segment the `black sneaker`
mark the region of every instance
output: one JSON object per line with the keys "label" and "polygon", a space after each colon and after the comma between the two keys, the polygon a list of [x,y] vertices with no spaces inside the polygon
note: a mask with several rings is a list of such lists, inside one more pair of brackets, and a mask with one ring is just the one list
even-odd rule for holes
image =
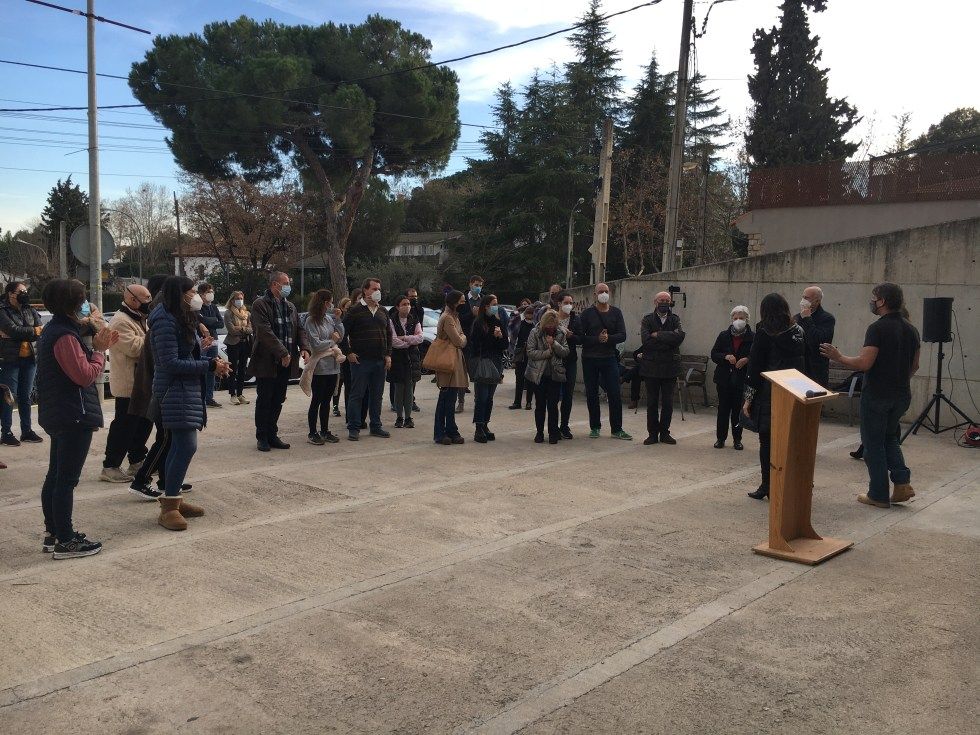
{"label": "black sneaker", "polygon": [[26,433],[23,433],[20,438],[20,442],[37,443],[42,443],[43,439],[32,430]]}
{"label": "black sneaker", "polygon": [[56,542],[56,537],[51,534],[45,534],[42,544],[42,552],[47,553],[53,553]]}
{"label": "black sneaker", "polygon": [[206,405],[211,408],[220,408],[224,406],[220,403],[212,399],[212,400],[207,401]]}
{"label": "black sneaker", "polygon": [[394,428],[403,428],[404,426],[404,422],[403,418],[399,416],[396,420],[394,424]]}
{"label": "black sneaker", "polygon": [[326,443],[324,440],[319,434],[315,433],[308,434],[308,442],[315,445],[322,446]]}
{"label": "black sneaker", "polygon": [[271,448],[268,442],[264,440],[257,440],[257,447],[258,451],[265,452],[271,451]]}
{"label": "black sneaker", "polygon": [[285,450],[290,448],[290,444],[282,441],[279,437],[274,437],[268,441],[268,445],[273,449],[281,449]]}
{"label": "black sneaker", "polygon": [[375,437],[382,438],[390,438],[391,434],[387,431],[382,429],[370,429],[370,435]]}
{"label": "black sneaker", "polygon": [[568,426],[560,428],[560,438],[566,440],[570,440],[574,438]]}
{"label": "black sneaker", "polygon": [[517,410],[522,408],[520,407],[522,407],[520,403],[516,403],[508,406],[508,410]]}
{"label": "black sneaker", "polygon": [[0,444],[15,447],[19,447],[22,443],[11,433],[4,433],[0,439]]}
{"label": "black sneaker", "polygon": [[58,560],[89,556],[99,553],[102,549],[102,543],[86,539],[84,534],[76,533],[71,540],[65,543],[56,542],[53,549],[52,558]]}
{"label": "black sneaker", "polygon": [[659,441],[664,444],[671,445],[677,444],[677,441],[667,432],[661,432],[659,436]]}
{"label": "black sneaker", "polygon": [[412,409],[413,412],[420,412],[421,410],[417,403],[413,402]]}
{"label": "black sneaker", "polygon": [[148,484],[144,484],[132,483],[129,488],[129,492],[147,501],[154,501],[163,495],[163,492],[152,487]]}
{"label": "black sneaker", "polygon": [[359,432],[357,431],[350,431],[349,429],[348,434],[348,440],[351,441],[359,441]]}
{"label": "black sneaker", "polygon": [[405,420],[404,424],[404,428],[410,429],[414,429],[415,428],[415,424],[413,420],[414,419],[409,418]]}
{"label": "black sneaker", "polygon": [[330,443],[336,443],[340,442],[339,437],[328,431],[324,432],[321,432],[321,437],[325,442]]}
{"label": "black sneaker", "polygon": [[333,409],[333,416],[336,417],[340,417],[340,413],[339,408],[338,406],[334,406]]}

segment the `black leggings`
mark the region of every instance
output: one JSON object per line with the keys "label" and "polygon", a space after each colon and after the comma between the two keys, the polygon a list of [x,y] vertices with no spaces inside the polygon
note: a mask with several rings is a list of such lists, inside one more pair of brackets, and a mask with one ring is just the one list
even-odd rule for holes
{"label": "black leggings", "polygon": [[535,385],[526,380],[525,375],[525,371],[527,366],[527,362],[514,362],[515,374],[516,392],[515,394],[514,405],[520,405],[526,390],[527,398],[527,402],[529,405],[535,389]]}
{"label": "black leggings", "polygon": [[240,342],[236,344],[227,346],[227,351],[232,370],[232,374],[225,379],[225,383],[231,396],[241,396],[245,380],[248,361],[250,354],[250,345],[246,342]]}
{"label": "black leggings", "polygon": [[312,379],[312,396],[308,414],[309,434],[317,434],[317,421],[318,417],[322,433],[326,433],[329,429],[330,403],[338,380],[337,374],[325,375],[315,375]]}

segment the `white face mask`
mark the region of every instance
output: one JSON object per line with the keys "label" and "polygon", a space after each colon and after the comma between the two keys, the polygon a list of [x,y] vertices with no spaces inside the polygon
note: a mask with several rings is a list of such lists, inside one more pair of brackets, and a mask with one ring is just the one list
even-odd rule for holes
{"label": "white face mask", "polygon": [[564,314],[569,315],[573,310],[573,304],[564,304],[561,306],[561,310]]}
{"label": "white face mask", "polygon": [[203,301],[208,304],[212,303],[214,299],[214,293],[212,292],[207,292],[203,297]]}
{"label": "white face mask", "polygon": [[203,304],[203,300],[199,294],[195,294],[189,301],[188,304],[191,310],[196,312],[201,310]]}
{"label": "white face mask", "polygon": [[242,308],[244,304],[244,303],[243,299],[237,299],[233,301],[233,303],[236,308]]}
{"label": "white face mask", "polygon": [[599,303],[606,304],[610,301],[610,295],[608,292],[604,292],[597,295],[597,300]]}
{"label": "white face mask", "polygon": [[808,299],[804,298],[800,300],[800,308],[806,310],[804,309],[809,309],[813,307],[811,303]]}
{"label": "white face mask", "polygon": [[733,319],[733,325],[734,329],[738,332],[744,331],[747,325],[746,320],[742,319]]}
{"label": "white face mask", "polygon": [[372,300],[376,303],[380,303],[382,299],[382,294],[380,289],[373,291],[371,296]]}

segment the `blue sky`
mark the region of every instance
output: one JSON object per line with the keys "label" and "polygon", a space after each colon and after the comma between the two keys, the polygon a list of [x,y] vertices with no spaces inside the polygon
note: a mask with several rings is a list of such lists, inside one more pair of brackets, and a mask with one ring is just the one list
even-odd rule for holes
{"label": "blue sky", "polygon": [[[894,131],[893,115],[910,110],[915,134],[957,106],[980,106],[980,88],[975,81],[975,29],[980,26],[978,4],[949,0],[934,0],[927,4],[882,0],[830,0],[828,11],[811,19],[830,71],[832,94],[848,97],[865,118],[857,135],[868,140],[871,153],[887,148]],[[245,15],[288,23],[359,22],[372,12],[392,17],[433,40],[435,60],[489,48],[570,25],[580,16],[587,0],[415,0],[406,3],[393,0],[168,0],[97,0],[96,13],[162,34],[198,32],[208,22]],[[55,112],[40,118],[0,113],[0,229],[18,229],[39,214],[50,186],[70,173],[87,190],[87,165],[86,146],[84,112]],[[713,9],[706,37],[697,42],[698,67],[721,93],[721,103],[734,118],[743,117],[749,103],[744,77],[751,72],[751,34],[756,27],[772,25],[777,20],[779,0],[734,0]],[[176,187],[176,168],[164,144],[164,132],[144,110],[105,112],[100,117],[102,146],[135,146],[145,150],[104,150],[100,160],[103,199],[116,198],[144,179]],[[84,19],[19,0],[0,0],[0,58],[81,69],[86,61]],[[558,37],[454,66],[460,76],[461,120],[487,124],[493,90],[508,78],[519,88],[534,69],[570,60],[566,37]],[[665,68],[676,67],[682,0],[664,0],[662,4],[611,21],[627,89],[633,86],[653,49]],[[0,65],[0,107],[36,107],[86,104],[85,76]],[[98,32],[98,71],[124,75],[150,46],[152,37],[99,23]],[[99,104],[121,104],[134,102],[124,81],[99,79]],[[466,155],[475,155],[478,130],[464,127],[460,147],[451,160],[450,171],[464,167]],[[637,5],[640,0],[605,0],[604,10],[612,12]],[[708,3],[695,2],[695,17],[702,18]],[[59,0],[60,4],[82,8],[85,0]],[[914,23],[906,12],[914,6]]]}

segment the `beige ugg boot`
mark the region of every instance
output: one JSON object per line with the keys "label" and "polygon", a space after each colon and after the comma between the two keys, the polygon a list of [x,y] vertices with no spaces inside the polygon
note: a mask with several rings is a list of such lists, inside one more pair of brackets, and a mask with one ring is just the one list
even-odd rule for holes
{"label": "beige ugg boot", "polygon": [[206,513],[202,507],[189,503],[183,499],[183,496],[177,496],[181,498],[179,506],[179,513],[185,518],[194,518],[203,516]]}
{"label": "beige ugg boot", "polygon": [[159,498],[161,510],[158,520],[158,524],[169,530],[176,531],[186,530],[188,524],[180,511],[181,497],[179,496],[163,496]]}

